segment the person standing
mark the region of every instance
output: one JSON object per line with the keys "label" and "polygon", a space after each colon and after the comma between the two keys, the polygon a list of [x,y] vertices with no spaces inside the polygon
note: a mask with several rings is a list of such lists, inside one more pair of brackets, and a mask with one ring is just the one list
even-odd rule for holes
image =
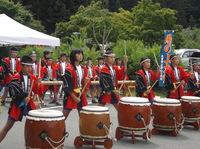
{"label": "person standing", "polygon": [[100,85],[102,89],[102,91],[98,101],[98,106],[105,106],[106,103],[112,103],[116,110],[118,110],[118,103],[120,99],[119,95],[121,91],[117,90],[118,84],[118,75],[122,75],[119,73],[125,73],[127,70],[127,65],[128,59],[126,55],[124,58],[124,67],[121,71],[117,66],[114,66],[113,64],[115,61],[115,55],[113,51],[110,50],[105,52],[104,57],[105,64],[102,68],[100,72]]}
{"label": "person standing", "polygon": [[155,81],[159,79],[159,73],[160,69],[159,65],[157,68],[157,72],[155,72],[149,69],[151,65],[151,60],[149,58],[145,57],[143,58],[141,58],[140,62],[141,68],[142,69],[138,71],[136,75],[136,95],[137,97],[141,97],[148,98],[150,103],[153,103],[155,95],[152,89],[151,90],[152,80]]}
{"label": "person standing", "polygon": [[[35,110],[36,108],[32,96],[32,92],[33,92],[40,95],[42,94],[41,85],[41,78],[37,78],[32,74],[30,72],[32,68],[32,63],[33,63],[32,59],[28,56],[23,56],[21,59],[21,71],[17,73],[14,74],[11,78],[11,80],[9,86],[9,91],[12,99],[8,113],[9,115],[6,123],[2,130],[0,132],[0,142],[4,139],[11,128],[12,128],[16,121],[21,121],[23,117],[23,115],[27,115],[29,110]],[[33,87],[32,85],[33,82]],[[29,95],[30,93],[30,97]]]}
{"label": "person standing", "polygon": [[167,96],[165,97],[169,98],[180,99],[182,95],[183,96],[184,96],[184,92],[183,85],[188,82],[188,79],[190,75],[186,73],[182,67],[177,65],[179,64],[179,59],[177,55],[173,54],[170,56],[171,65],[167,67],[166,71],[165,72],[165,85],[167,89]]}
{"label": "person standing", "polygon": [[[54,60],[50,57],[46,57],[47,65],[42,68],[43,75],[42,78],[44,81],[56,81],[57,79],[57,77],[56,68],[52,66],[52,61]],[[54,93],[54,97],[52,101],[48,103],[51,104],[56,104],[58,106],[62,105],[58,102],[57,91],[57,85],[44,85],[44,94],[42,98],[43,101],[44,99],[44,97],[47,90],[49,90],[53,92]]]}
{"label": "person standing", "polygon": [[[88,57],[86,60],[86,67],[88,70],[88,75],[90,79],[90,81],[95,81],[97,77],[96,73],[95,66],[92,65],[92,58]],[[96,101],[94,96],[95,92],[95,85],[90,85],[90,83],[88,83],[87,87],[86,85],[86,90],[85,90],[87,94],[87,90],[90,90],[90,94],[92,99],[92,103],[97,103],[97,101]]]}
{"label": "person standing", "polygon": [[21,70],[20,66],[20,62],[17,57],[18,52],[17,48],[14,47],[10,49],[10,56],[3,59],[2,65],[3,69],[5,72],[4,71],[5,76],[4,85],[0,86],[0,91],[4,86],[5,88],[4,92],[1,98],[2,100],[2,105],[5,105],[5,100],[7,97],[9,89],[9,87],[8,87],[10,83],[11,79],[11,78],[13,75]]}
{"label": "person standing", "polygon": [[88,72],[87,68],[80,63],[84,60],[84,55],[82,49],[74,49],[71,51],[70,58],[71,65],[68,66],[65,72],[65,74],[63,80],[63,91],[64,91],[66,96],[63,102],[63,113],[66,119],[67,119],[68,116],[72,109],[77,109],[79,114],[82,107],[89,105],[88,104],[84,90],[83,92],[83,87],[86,86],[89,81]]}
{"label": "person standing", "polygon": [[187,87],[187,91],[186,96],[199,96],[200,98],[200,77],[199,66],[197,62],[193,62],[191,68],[192,66],[192,71],[190,73],[191,75],[189,79],[188,80]]}

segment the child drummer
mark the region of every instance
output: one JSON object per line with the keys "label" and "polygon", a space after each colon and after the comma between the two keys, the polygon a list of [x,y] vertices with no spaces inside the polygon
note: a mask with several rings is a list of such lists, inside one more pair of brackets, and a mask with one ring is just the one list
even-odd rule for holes
{"label": "child drummer", "polygon": [[116,89],[118,86],[118,75],[120,75],[120,73],[123,73],[127,71],[127,65],[128,59],[126,55],[124,58],[124,67],[122,72],[118,67],[113,65],[113,64],[115,61],[115,54],[112,52],[114,51],[108,50],[110,51],[106,51],[104,55],[105,65],[101,68],[100,75],[100,85],[102,89],[102,92],[99,98],[98,105],[101,106],[105,106],[106,103],[112,103],[116,110],[118,110],[118,103],[120,99],[119,95],[120,93],[120,91]]}
{"label": "child drummer", "polygon": [[[46,61],[47,65],[42,68],[43,76],[44,77],[42,77],[44,81],[55,81],[57,80],[57,76],[56,69],[54,66],[52,66],[53,59],[50,57],[46,57]],[[54,92],[54,97],[52,101],[48,103],[51,104],[56,104],[58,106],[62,105],[58,102],[57,91],[57,85],[49,85],[51,86],[45,85],[44,88],[44,93],[43,98],[44,100],[45,93],[48,89],[49,90]]]}
{"label": "child drummer", "polygon": [[[21,65],[21,71],[12,76],[11,81],[9,85],[9,91],[12,98],[12,100],[10,104],[9,114],[8,119],[5,125],[1,131],[0,132],[0,142],[3,140],[8,132],[12,127],[16,121],[21,121],[24,114],[25,116],[28,112],[28,111],[36,109],[32,96],[31,94],[29,98],[29,93],[35,92],[33,93],[40,95],[42,94],[42,85],[40,84],[41,80],[41,78],[37,78],[32,74],[30,72],[32,68],[33,61],[32,60],[29,56],[23,56],[20,63]],[[31,85],[33,81],[34,81],[33,85]]]}
{"label": "child drummer", "polygon": [[181,66],[178,66],[179,63],[179,59],[177,55],[173,54],[169,56],[171,57],[170,58],[171,63],[170,67],[169,65],[165,72],[165,85],[167,89],[167,98],[181,99],[180,98],[182,97],[180,96],[184,96],[184,90],[182,85],[186,82],[188,82],[188,78],[190,75],[185,72]]}
{"label": "child drummer", "polygon": [[77,109],[79,113],[83,106],[87,106],[88,104],[86,97],[86,95],[84,91],[84,87],[86,86],[90,79],[88,76],[88,71],[86,67],[80,64],[82,62],[84,57],[82,49],[73,49],[71,52],[70,57],[71,65],[68,66],[65,72],[65,74],[63,78],[63,90],[65,93],[65,98],[63,102],[63,113],[66,119],[68,119],[67,118],[69,114],[72,109]]}
{"label": "child drummer", "polygon": [[157,72],[155,72],[149,69],[151,65],[151,60],[149,58],[145,57],[143,58],[141,58],[140,62],[141,68],[142,69],[138,71],[136,77],[136,91],[137,97],[143,97],[148,98],[150,103],[153,103],[154,101],[155,94],[154,93],[152,89],[151,90],[152,80],[155,81],[157,81],[159,77],[159,73],[160,69],[159,65],[157,68]]}
{"label": "child drummer", "polygon": [[192,61],[191,68],[192,68],[191,73],[190,71],[191,76],[188,80],[187,87],[187,91],[186,95],[189,96],[200,96],[200,75],[198,62],[194,61],[193,63]]}

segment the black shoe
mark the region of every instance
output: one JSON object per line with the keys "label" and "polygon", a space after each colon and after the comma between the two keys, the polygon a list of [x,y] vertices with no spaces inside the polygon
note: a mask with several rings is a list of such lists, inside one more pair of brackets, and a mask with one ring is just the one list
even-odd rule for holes
{"label": "black shoe", "polygon": [[54,100],[50,102],[49,103],[49,104],[53,104],[57,102]]}
{"label": "black shoe", "polygon": [[60,94],[59,98],[62,98],[62,94]]}
{"label": "black shoe", "polygon": [[5,107],[5,100],[4,100],[1,102],[3,107],[4,105]]}
{"label": "black shoe", "polygon": [[99,103],[94,99],[93,98],[92,103]]}
{"label": "black shoe", "polygon": [[56,106],[60,106],[62,105],[58,102],[56,102]]}

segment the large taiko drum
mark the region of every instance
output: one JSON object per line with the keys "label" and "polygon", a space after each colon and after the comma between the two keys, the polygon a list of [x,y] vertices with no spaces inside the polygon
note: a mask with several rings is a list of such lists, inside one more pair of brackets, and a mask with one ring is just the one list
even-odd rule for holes
{"label": "large taiko drum", "polygon": [[65,131],[65,120],[64,122],[65,117],[63,115],[61,111],[53,110],[31,110],[26,117],[25,130],[25,145],[27,149],[33,149],[37,148],[38,149],[42,149],[63,148],[63,146],[66,134]]}
{"label": "large taiko drum", "polygon": [[[137,97],[122,97],[119,103],[118,114],[118,118],[119,128],[123,131],[142,131],[146,131],[146,126],[148,126],[150,122],[150,104],[148,99],[147,98]],[[143,117],[143,121],[142,119]]]}
{"label": "large taiko drum", "polygon": [[152,108],[152,112],[154,116],[153,125],[153,127],[157,129],[157,130],[166,131],[180,130],[182,126],[182,116],[181,105],[180,101],[176,99],[162,98],[155,98],[153,104]]}
{"label": "large taiko drum", "polygon": [[110,127],[110,116],[109,111],[107,107],[93,106],[84,106],[80,112],[79,126],[80,132],[80,136],[84,139],[104,139],[108,138],[108,134]]}
{"label": "large taiko drum", "polygon": [[195,122],[200,120],[200,97],[192,96],[182,96],[180,101],[181,101],[182,112],[185,118],[185,122]]}

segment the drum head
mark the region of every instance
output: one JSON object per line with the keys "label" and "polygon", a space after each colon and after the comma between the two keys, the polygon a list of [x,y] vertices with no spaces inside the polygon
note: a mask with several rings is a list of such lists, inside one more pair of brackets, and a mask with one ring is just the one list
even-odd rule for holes
{"label": "drum head", "polygon": [[195,100],[193,101],[200,100],[200,97],[194,96],[182,96],[181,99],[186,100],[193,100],[191,101]]}
{"label": "drum head", "polygon": [[120,100],[120,101],[130,103],[149,103],[149,100],[147,98],[139,97],[122,97]]}
{"label": "drum head", "polygon": [[106,112],[110,110],[106,107],[98,106],[86,106],[82,108],[83,111],[94,112]]}
{"label": "drum head", "polygon": [[167,104],[180,104],[180,101],[178,99],[164,98],[158,98],[154,99],[155,104],[156,103]]}
{"label": "drum head", "polygon": [[63,113],[61,111],[53,110],[44,110],[40,109],[42,110],[33,110],[29,111],[28,115],[26,116],[28,119],[37,120],[48,120],[46,121],[57,120],[64,119]]}

